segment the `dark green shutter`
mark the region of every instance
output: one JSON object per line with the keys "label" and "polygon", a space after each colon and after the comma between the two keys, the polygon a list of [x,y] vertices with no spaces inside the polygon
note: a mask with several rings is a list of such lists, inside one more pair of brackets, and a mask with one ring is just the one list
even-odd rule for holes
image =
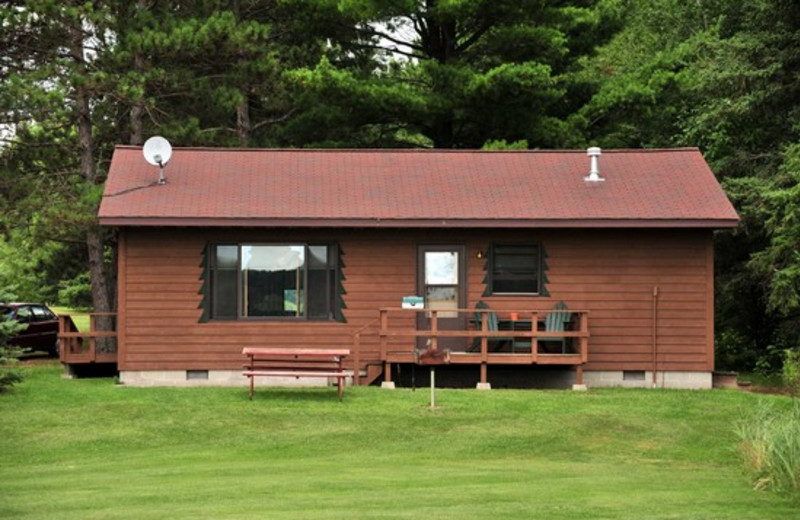
{"label": "dark green shutter", "polygon": [[484,286],[484,291],[482,295],[484,298],[492,295],[491,287],[491,274],[493,266],[491,260],[493,257],[493,247],[494,246],[490,245],[486,252],[484,264],[483,268],[485,272],[483,280]]}
{"label": "dark green shutter", "polygon": [[539,294],[542,296],[549,297],[550,295],[546,285],[550,282],[547,276],[548,265],[547,260],[548,256],[545,248],[543,244],[540,244],[541,265],[540,280],[540,285]]}
{"label": "dark green shutter", "polygon": [[198,294],[202,295],[202,297],[198,308],[202,310],[199,320],[199,323],[205,323],[209,321],[210,313],[210,280],[211,276],[210,269],[210,261],[211,251],[213,247],[211,244],[207,244],[204,248],[202,252],[201,272],[200,279],[202,283]]}
{"label": "dark green shutter", "polygon": [[345,253],[341,247],[337,243],[335,246],[338,252],[337,265],[337,281],[336,285],[337,289],[337,305],[335,311],[335,319],[340,322],[346,323],[347,321],[343,313],[343,309],[347,308],[346,304],[343,297],[346,293],[343,282],[346,278],[343,271],[345,264],[343,257],[344,257]]}

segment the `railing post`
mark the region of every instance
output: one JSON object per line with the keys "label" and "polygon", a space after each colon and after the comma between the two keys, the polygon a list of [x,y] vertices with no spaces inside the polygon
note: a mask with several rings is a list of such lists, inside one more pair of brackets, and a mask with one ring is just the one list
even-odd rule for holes
{"label": "railing post", "polygon": [[481,358],[482,362],[486,362],[488,359],[488,339],[487,335],[488,331],[488,317],[486,312],[481,312],[481,325],[480,346]]}
{"label": "railing post", "polygon": [[67,338],[62,338],[61,335],[66,332],[66,317],[63,315],[58,315],[58,320],[59,324],[58,331],[59,355],[59,360],[63,363],[65,360],[65,352],[67,348]]}
{"label": "railing post", "polygon": [[585,312],[581,312],[579,319],[579,327],[581,334],[579,341],[581,358],[583,363],[587,363],[588,359],[588,314]]}
{"label": "railing post", "polygon": [[531,311],[531,362],[536,364],[538,356],[538,311]]}
{"label": "railing post", "polygon": [[486,312],[481,312],[481,353],[480,376],[480,384],[485,386],[488,382],[488,339],[487,335],[488,331],[488,316]]}
{"label": "railing post", "polygon": [[431,325],[430,346],[431,350],[438,350],[438,310],[430,310],[431,320]]}

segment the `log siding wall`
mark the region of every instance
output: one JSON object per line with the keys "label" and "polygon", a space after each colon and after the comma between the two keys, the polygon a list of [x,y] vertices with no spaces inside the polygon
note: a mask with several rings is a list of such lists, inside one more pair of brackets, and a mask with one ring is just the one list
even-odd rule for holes
{"label": "log siding wall", "polygon": [[[571,308],[590,311],[589,370],[651,370],[653,366],[653,288],[658,287],[656,335],[658,370],[691,371],[713,371],[713,261],[711,230],[348,230],[172,229],[124,228],[120,248],[120,338],[119,369],[127,371],[168,370],[235,370],[242,367],[241,349],[246,346],[351,347],[354,332],[378,317],[378,307],[398,307],[402,296],[416,294],[416,254],[418,245],[463,243],[467,249],[468,305],[483,299],[496,309],[548,309],[563,299]],[[337,241],[344,253],[345,322],[300,320],[209,321],[201,324],[202,252],[208,242],[290,242]],[[486,251],[491,243],[542,243],[547,251],[548,297],[483,296],[486,259],[476,259],[477,251]],[[364,335],[365,359],[378,350],[374,336]]]}

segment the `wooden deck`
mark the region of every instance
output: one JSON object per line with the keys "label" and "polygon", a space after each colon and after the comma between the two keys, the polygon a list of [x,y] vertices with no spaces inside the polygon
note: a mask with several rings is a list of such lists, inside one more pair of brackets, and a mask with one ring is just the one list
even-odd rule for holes
{"label": "wooden deck", "polygon": [[117,363],[117,350],[116,313],[89,313],[90,331],[80,333],[70,315],[59,315],[59,357],[62,364],[69,365],[81,365],[105,363]]}
{"label": "wooden deck", "polygon": [[[422,365],[458,364],[480,366],[480,383],[487,383],[487,365],[556,365],[576,367],[578,384],[582,384],[583,366],[588,361],[588,346],[589,332],[588,311],[568,309],[572,315],[571,326],[563,332],[550,332],[543,330],[542,323],[548,312],[487,309],[460,309],[441,311],[421,309],[382,308],[375,323],[380,345],[380,360],[383,365],[384,382],[391,382],[391,363],[412,363]],[[441,319],[438,314],[446,312],[450,315],[457,313],[468,316],[481,315],[480,323],[466,319],[468,326],[462,330],[442,330],[439,326]],[[527,329],[489,330],[487,317],[490,312],[496,313],[501,323],[528,323]],[[569,345],[564,352],[548,352],[545,347],[548,343],[565,337],[564,343]],[[354,338],[354,353],[357,367],[360,350],[361,336],[367,334],[368,326],[357,332]],[[430,330],[422,330],[414,326],[418,313],[425,313],[430,320]],[[447,338],[459,338],[464,347],[440,348],[440,343]],[[425,347],[419,348],[420,339],[424,339]]]}
{"label": "wooden deck", "polygon": [[[487,383],[487,366],[492,365],[555,365],[576,367],[578,384],[582,383],[583,366],[588,360],[589,321],[588,311],[568,309],[572,316],[569,329],[562,332],[549,332],[543,329],[543,323],[548,311],[493,309],[454,309],[443,311],[423,309],[380,308],[376,319],[359,329],[353,337],[352,364],[355,384],[367,384],[383,374],[384,381],[391,382],[391,364],[440,365],[444,364],[476,366],[480,368],[480,382]],[[118,362],[116,322],[116,313],[91,313],[89,331],[80,332],[69,315],[59,315],[59,333],[60,361],[66,365],[114,364]],[[451,317],[455,312],[472,318],[465,320],[466,327],[459,330],[443,330],[440,326],[442,312]],[[368,336],[379,343],[378,359],[371,352],[362,350],[362,338]],[[566,350],[562,352],[554,352],[546,347],[548,343],[565,337]],[[490,312],[496,313],[500,324],[500,330],[489,330],[487,317]],[[430,325],[428,329],[416,328],[417,316],[421,313],[425,313]],[[462,346],[440,345],[454,340]],[[512,327],[516,324],[522,324],[521,328]]]}

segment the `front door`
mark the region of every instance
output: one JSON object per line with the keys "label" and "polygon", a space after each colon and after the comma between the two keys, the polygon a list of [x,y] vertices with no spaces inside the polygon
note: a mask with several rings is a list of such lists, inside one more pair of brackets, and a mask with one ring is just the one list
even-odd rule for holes
{"label": "front door", "polygon": [[[466,308],[466,262],[464,246],[422,245],[418,247],[417,291],[424,299],[425,309],[437,310],[438,330],[466,330],[467,314],[456,310]],[[439,338],[438,349],[464,350],[467,344],[467,338]],[[430,312],[420,312],[417,316],[417,330],[431,330]],[[418,340],[417,348],[424,349],[428,347],[428,338],[423,337]]]}

